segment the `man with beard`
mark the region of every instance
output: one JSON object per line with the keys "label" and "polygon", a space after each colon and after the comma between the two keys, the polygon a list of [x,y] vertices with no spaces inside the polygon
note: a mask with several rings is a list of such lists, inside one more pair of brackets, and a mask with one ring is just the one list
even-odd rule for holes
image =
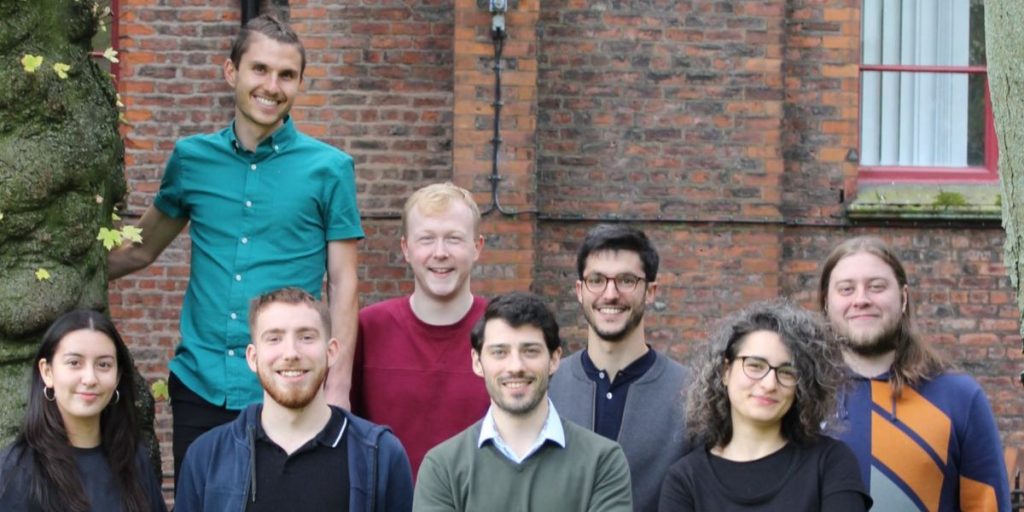
{"label": "man with beard", "polygon": [[656,510],[662,480],[671,465],[689,451],[685,433],[682,391],[686,377],[685,369],[670,358],[653,350],[646,342],[643,319],[646,305],[654,303],[657,289],[658,253],[644,232],[628,225],[597,225],[588,232],[577,254],[576,295],[589,328],[587,348],[566,358],[560,371],[551,380],[551,398],[564,417],[621,444],[630,465],[635,511]]}
{"label": "man with beard", "polygon": [[561,418],[546,394],[550,376],[558,368],[561,351],[557,322],[538,296],[526,293],[512,293],[494,298],[471,333],[473,371],[483,379],[492,404],[483,419],[428,452],[419,471],[413,509],[419,512],[450,511],[609,511],[628,512],[632,509],[628,467],[620,446]]}
{"label": "man with beard", "polygon": [[844,358],[853,375],[853,384],[842,401],[840,437],[852,448],[859,460],[862,477],[878,510],[983,511],[1008,511],[1010,506],[1008,482],[998,431],[987,398],[978,383],[968,375],[950,370],[938,355],[916,335],[912,323],[910,297],[906,270],[895,255],[881,240],[871,237],[853,238],[837,246],[823,263],[818,292],[818,305],[831,324],[844,349]]}
{"label": "man with beard", "polygon": [[168,384],[173,414],[173,449],[176,477],[187,448],[201,433],[233,419],[246,406],[258,402],[263,394],[255,377],[246,369],[245,348],[250,338],[245,315],[249,300],[262,293],[286,286],[299,286],[318,298],[327,272],[327,294],[335,330],[332,334],[341,343],[337,366],[330,373],[329,402],[347,408],[357,311],[357,242],[363,235],[356,200],[353,160],[348,154],[299,132],[289,114],[300,91],[306,59],[303,45],[291,27],[270,15],[261,15],[249,21],[237,36],[224,66],[225,81],[234,90],[235,121],[219,131],[179,139],[166,165],[159,190],[140,220],[142,242],[125,244],[108,254],[109,278],[113,280],[152,264],[189,223],[191,243],[188,285],[180,315],[181,340],[170,363]]}
{"label": "man with beard", "polygon": [[478,208],[469,192],[451,183],[437,183],[420,188],[409,197],[404,206],[400,241],[401,251],[413,274],[414,287],[411,295],[398,297],[368,306],[359,312],[359,325],[352,383],[352,411],[374,422],[389,425],[407,449],[414,474],[428,450],[479,420],[489,403],[487,392],[464,355],[471,330],[484,311],[486,299],[472,295],[471,273],[484,245]]}
{"label": "man with beard", "polygon": [[263,404],[255,404],[242,411],[237,418],[200,436],[188,449],[178,483],[175,505],[177,512],[241,510],[254,511],[306,510],[403,511],[411,510],[412,478],[408,460],[398,439],[386,428],[369,422],[328,403],[323,390],[329,366],[335,363],[339,353],[338,340],[329,337],[331,316],[324,305],[302,289],[288,288],[261,295],[251,303],[249,314],[252,343],[246,347],[246,360],[264,388]]}

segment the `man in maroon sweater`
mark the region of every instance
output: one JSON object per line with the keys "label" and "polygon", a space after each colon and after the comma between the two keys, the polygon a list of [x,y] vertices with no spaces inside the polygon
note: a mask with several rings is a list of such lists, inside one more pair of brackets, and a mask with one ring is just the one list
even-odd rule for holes
{"label": "man in maroon sweater", "polygon": [[479,232],[480,213],[469,192],[450,183],[429,185],[417,191],[407,200],[403,213],[401,249],[415,276],[413,295],[391,299],[360,310],[351,396],[353,412],[374,422],[390,426],[407,450],[414,475],[428,450],[476,422],[486,411],[490,402],[484,384],[472,371],[470,332],[485,310],[486,300],[472,295],[469,275],[485,243]]}

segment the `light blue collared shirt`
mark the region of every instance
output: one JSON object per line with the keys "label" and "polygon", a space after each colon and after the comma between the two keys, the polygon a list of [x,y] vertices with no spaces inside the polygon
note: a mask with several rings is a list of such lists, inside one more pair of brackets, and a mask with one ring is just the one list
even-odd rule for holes
{"label": "light blue collared shirt", "polygon": [[530,456],[539,450],[546,441],[554,442],[564,449],[565,445],[565,433],[559,416],[551,400],[547,397],[549,411],[538,437],[523,457],[518,457],[502,439],[496,427],[493,415],[493,403],[489,408],[482,422],[478,444],[478,448],[482,447],[489,440],[493,442],[498,451],[516,464],[520,464]]}

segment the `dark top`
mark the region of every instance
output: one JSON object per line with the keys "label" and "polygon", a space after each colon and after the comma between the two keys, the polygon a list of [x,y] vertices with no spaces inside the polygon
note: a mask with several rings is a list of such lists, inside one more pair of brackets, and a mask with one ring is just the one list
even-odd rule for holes
{"label": "dark top", "polygon": [[310,510],[349,511],[350,487],[347,442],[342,442],[349,423],[339,409],[332,407],[330,420],[319,434],[289,455],[268,437],[260,422],[255,422],[256,432],[255,441],[256,501],[247,500],[247,511],[254,512],[292,510]]}
{"label": "dark top", "polygon": [[[81,481],[90,504],[90,512],[116,512],[122,510],[121,505],[122,494],[113,476],[106,456],[101,447],[86,449],[72,448]],[[29,478],[32,462],[21,448],[11,446],[0,453],[0,511],[23,511],[34,512],[42,510],[36,503],[30,503],[30,485]],[[135,456],[135,462],[141,486],[147,500],[149,512],[166,512],[159,481],[149,462],[148,452],[140,447]]]}
{"label": "dark top", "polygon": [[662,486],[659,508],[662,512],[699,511],[783,510],[789,512],[862,512],[870,508],[872,502],[860,478],[856,458],[846,445],[833,439],[825,437],[807,447],[789,443],[780,450],[764,458],[747,462],[734,462],[710,454],[708,449],[695,449],[671,467]]}
{"label": "dark top", "polygon": [[631,384],[642,376],[653,366],[656,359],[656,353],[648,346],[648,351],[642,356],[618,372],[614,379],[610,379],[606,371],[597,368],[589,356],[588,351],[584,350],[581,355],[581,361],[585,374],[596,383],[594,421],[594,431],[610,440],[617,440],[621,426],[628,391]]}

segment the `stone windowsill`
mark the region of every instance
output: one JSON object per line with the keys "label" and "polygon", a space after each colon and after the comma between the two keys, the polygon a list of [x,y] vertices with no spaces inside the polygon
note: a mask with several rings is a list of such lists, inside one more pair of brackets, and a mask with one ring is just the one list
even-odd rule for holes
{"label": "stone windowsill", "polygon": [[944,220],[970,220],[989,221],[1001,219],[1001,197],[999,184],[991,184],[863,184],[859,185],[856,197],[847,207],[847,213],[850,220],[867,219]]}

